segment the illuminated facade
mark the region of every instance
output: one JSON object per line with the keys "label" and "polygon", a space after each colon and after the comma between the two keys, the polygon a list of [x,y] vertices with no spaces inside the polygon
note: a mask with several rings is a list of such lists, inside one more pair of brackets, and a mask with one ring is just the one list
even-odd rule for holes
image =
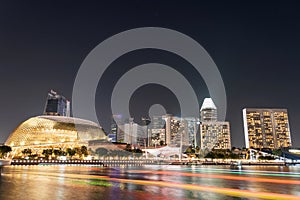
{"label": "illuminated facade", "polygon": [[149,141],[149,146],[155,146],[162,145],[166,144],[165,124],[165,122],[162,116],[152,116],[148,131],[150,136]]}
{"label": "illuminated facade", "polygon": [[215,149],[231,149],[230,129],[230,125],[229,122],[218,121],[217,118],[217,108],[211,98],[205,98],[203,102],[202,106],[200,110],[200,118],[201,122],[200,127],[200,138],[201,148],[210,150],[214,148]]}
{"label": "illuminated facade", "polygon": [[124,134],[125,134],[124,138],[124,142],[129,144],[142,146],[146,146],[147,132],[147,127],[145,126],[141,126],[134,122],[132,117],[129,119],[129,123],[125,123],[124,126]]}
{"label": "illuminated facade", "polygon": [[201,138],[201,148],[204,149],[208,149],[210,150],[214,148],[215,149],[231,149],[230,131],[230,127],[229,122],[201,122],[200,128]]}
{"label": "illuminated facade", "polygon": [[200,119],[202,122],[207,121],[217,121],[217,109],[212,99],[210,98],[205,98],[203,102],[202,106],[200,110]]}
{"label": "illuminated facade", "polygon": [[164,119],[166,124],[165,126],[166,138],[166,144],[169,146],[174,146],[172,147],[180,146],[181,143],[184,146],[188,146],[189,144],[188,126],[186,121],[182,118],[176,117],[169,114],[163,116]]}
{"label": "illuminated facade", "polygon": [[96,123],[86,120],[75,118],[59,116],[52,116],[44,115],[30,118],[19,125],[11,134],[7,140],[5,144],[12,147],[15,150],[22,150],[28,148],[36,149],[55,148],[63,148],[61,149],[82,145],[87,145],[89,140],[106,140],[107,137],[103,131]]}
{"label": "illuminated facade", "polygon": [[277,149],[283,147],[288,147],[292,145],[291,141],[289,123],[287,109],[266,109],[248,108],[244,108],[243,111],[243,115],[245,138],[246,148],[252,147],[255,148],[266,148]]}

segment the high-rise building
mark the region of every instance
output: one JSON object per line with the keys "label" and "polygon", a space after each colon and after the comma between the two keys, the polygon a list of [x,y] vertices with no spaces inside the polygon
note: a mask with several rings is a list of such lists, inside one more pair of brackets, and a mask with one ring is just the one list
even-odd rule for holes
{"label": "high-rise building", "polygon": [[200,119],[202,122],[211,121],[217,121],[217,109],[212,99],[210,98],[205,98],[203,102],[202,106],[200,110]]}
{"label": "high-rise building", "polygon": [[46,115],[65,116],[70,117],[70,102],[63,96],[58,94],[55,91],[51,90],[48,94],[45,108],[44,113]]}
{"label": "high-rise building", "polygon": [[[119,138],[118,137],[118,133],[120,130],[119,126],[122,125],[122,115],[113,115],[111,121],[111,129],[109,135],[108,133],[108,137],[109,137],[111,142],[117,142],[121,139]],[[124,137],[120,138],[124,140]]]}
{"label": "high-rise building", "polygon": [[152,116],[151,118],[151,122],[148,127],[148,132],[150,137],[149,138],[149,146],[153,146],[162,145],[166,144],[166,139],[165,126],[165,122],[162,116]]}
{"label": "high-rise building", "polygon": [[253,108],[244,108],[243,111],[243,115],[245,138],[246,148],[252,147],[255,148],[266,148],[277,149],[283,147],[287,147],[292,146],[290,132],[289,122],[287,109],[275,109]]}
{"label": "high-rise building", "polygon": [[188,118],[184,118],[185,121],[187,125],[188,138],[188,142],[190,146],[196,147],[201,145],[197,142],[199,139],[199,125],[200,123],[199,118],[196,118],[190,117]]}
{"label": "high-rise building", "polygon": [[142,146],[146,146],[147,132],[147,127],[145,126],[141,126],[139,125],[133,121],[133,118],[129,118],[129,123],[125,123],[124,126],[124,142],[129,144]]}
{"label": "high-rise building", "polygon": [[217,108],[211,98],[205,98],[201,108],[200,111],[200,118],[201,122],[200,127],[200,138],[201,148],[210,150],[214,148],[215,149],[231,149],[230,130],[230,126],[229,122],[222,122],[217,120]]}
{"label": "high-rise building", "polygon": [[200,128],[201,138],[201,147],[204,149],[208,149],[210,150],[214,148],[215,149],[231,149],[230,132],[230,127],[229,122],[220,122],[216,121],[214,122],[201,122]]}
{"label": "high-rise building", "polygon": [[180,145],[184,146],[188,146],[189,144],[188,125],[186,121],[182,118],[176,117],[169,114],[163,116],[164,119],[166,124],[165,125],[166,140],[166,144],[169,146],[180,146]]}

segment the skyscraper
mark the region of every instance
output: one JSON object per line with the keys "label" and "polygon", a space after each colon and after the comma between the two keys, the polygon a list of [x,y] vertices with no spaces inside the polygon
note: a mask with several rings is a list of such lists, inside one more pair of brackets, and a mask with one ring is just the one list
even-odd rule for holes
{"label": "skyscraper", "polygon": [[200,110],[200,119],[202,122],[211,121],[217,121],[217,109],[212,99],[210,98],[205,98],[203,102],[202,106]]}
{"label": "skyscraper", "polygon": [[201,148],[210,150],[214,148],[215,149],[231,149],[230,132],[230,127],[229,122],[222,122],[216,121],[214,122],[202,122],[200,126],[201,140]]}
{"label": "skyscraper", "polygon": [[118,132],[120,132],[120,130],[119,126],[123,125],[122,124],[122,115],[113,115],[111,121],[111,129],[109,135],[108,133],[108,137],[109,137],[111,142],[120,142],[120,140],[124,140],[124,137],[118,138]]}
{"label": "skyscraper", "polygon": [[187,130],[189,141],[189,145],[194,147],[199,146],[200,146],[200,143],[198,142],[199,138],[199,125],[200,123],[199,118],[196,118],[190,117],[188,118],[184,118],[185,121],[187,125]]}
{"label": "skyscraper", "polygon": [[189,144],[188,125],[186,121],[182,118],[176,117],[169,114],[165,115],[163,117],[165,121],[166,144],[169,146],[173,146],[173,147],[182,145],[184,146],[188,146]]}
{"label": "skyscraper", "polygon": [[63,96],[58,94],[55,91],[51,90],[48,94],[46,102],[46,104],[44,112],[45,115],[49,115],[64,116],[70,117],[70,102]]}
{"label": "skyscraper", "polygon": [[165,122],[162,116],[152,116],[151,118],[151,122],[148,129],[149,135],[149,146],[151,146],[164,145],[166,142],[165,125]]}
{"label": "skyscraper", "polygon": [[289,123],[287,109],[276,109],[254,108],[244,108],[243,111],[243,116],[245,139],[245,143],[247,148],[251,147],[256,148],[268,148],[275,149],[283,147],[288,147],[292,145],[291,140]]}
{"label": "skyscraper", "polygon": [[141,146],[146,146],[147,132],[147,127],[145,126],[141,126],[134,122],[132,117],[129,120],[129,123],[125,123],[124,126],[124,142],[129,144]]}
{"label": "skyscraper", "polygon": [[201,148],[210,150],[214,148],[215,149],[231,149],[230,130],[230,126],[229,122],[221,122],[217,120],[217,108],[211,98],[205,98],[201,108],[200,111],[200,136]]}

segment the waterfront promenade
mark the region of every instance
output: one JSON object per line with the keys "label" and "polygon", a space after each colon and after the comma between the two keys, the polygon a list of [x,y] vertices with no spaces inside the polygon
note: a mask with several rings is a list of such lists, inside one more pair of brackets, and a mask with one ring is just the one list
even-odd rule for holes
{"label": "waterfront promenade", "polygon": [[272,161],[268,161],[246,160],[226,160],[228,161],[220,160],[196,160],[192,161],[186,160],[178,161],[180,160],[167,160],[135,159],[133,160],[12,160],[10,165],[97,165],[101,166],[120,165],[141,165],[139,166],[146,165],[230,165],[234,162],[241,161],[242,166],[260,166],[258,165],[265,166],[276,166],[295,165],[300,164],[300,162],[294,162]]}

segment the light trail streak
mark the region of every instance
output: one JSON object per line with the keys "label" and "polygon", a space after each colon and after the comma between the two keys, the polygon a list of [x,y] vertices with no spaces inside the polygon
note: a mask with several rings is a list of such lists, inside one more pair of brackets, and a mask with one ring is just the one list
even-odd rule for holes
{"label": "light trail streak", "polygon": [[[128,183],[140,185],[148,185],[162,187],[178,188],[181,189],[199,191],[210,192],[217,193],[230,196],[242,197],[255,198],[267,199],[288,200],[299,200],[299,196],[292,195],[267,192],[260,192],[247,190],[243,190],[230,188],[224,188],[220,187],[210,186],[191,184],[180,183],[168,182],[159,181],[143,180],[130,179],[114,178],[106,176],[91,175],[71,174],[63,174],[63,177],[68,178],[83,179],[96,179],[103,181],[103,180],[122,183]],[[53,176],[62,177],[62,176],[55,173],[47,173],[39,172],[37,173],[33,172],[29,172],[30,174],[48,176]]]}
{"label": "light trail streak", "polygon": [[[194,169],[196,168],[186,168],[188,169],[184,169],[185,171],[194,172],[207,172],[218,173],[237,174],[253,175],[262,176],[272,176],[281,177],[279,176],[286,177],[294,177],[298,178],[300,177],[300,173],[294,172],[278,172],[270,171],[246,170],[227,170],[223,169],[203,168]],[[182,168],[178,169],[166,169],[169,171],[174,171],[183,170]]]}
{"label": "light trail streak", "polygon": [[290,180],[276,179],[260,178],[243,176],[239,176],[219,175],[208,174],[196,173],[179,172],[163,171],[157,171],[139,170],[130,170],[127,172],[134,173],[140,173],[151,174],[160,175],[179,176],[199,177],[204,178],[213,178],[231,180],[247,181],[260,182],[272,183],[283,184],[291,184],[300,185],[300,181],[298,180]]}

